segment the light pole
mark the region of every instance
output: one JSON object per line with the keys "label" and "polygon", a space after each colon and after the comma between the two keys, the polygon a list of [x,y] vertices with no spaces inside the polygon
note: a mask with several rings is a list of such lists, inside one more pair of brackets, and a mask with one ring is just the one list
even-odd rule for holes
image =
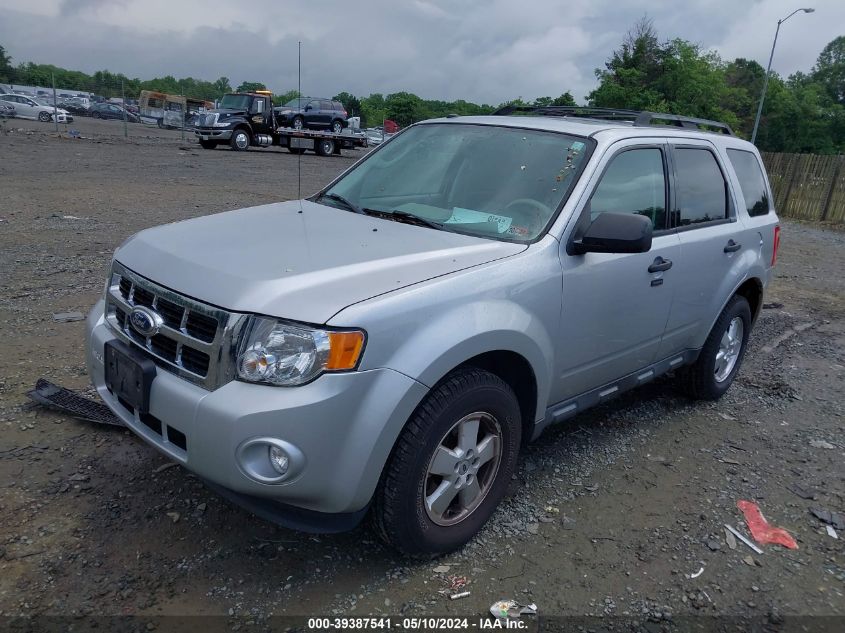
{"label": "light pole", "polygon": [[774,53],[778,35],[781,24],[783,23],[798,12],[811,13],[816,10],[812,8],[799,8],[794,11],[784,18],[778,20],[777,27],[769,60],[756,116],[751,139],[752,144],[755,142],[760,120],[767,88]]}

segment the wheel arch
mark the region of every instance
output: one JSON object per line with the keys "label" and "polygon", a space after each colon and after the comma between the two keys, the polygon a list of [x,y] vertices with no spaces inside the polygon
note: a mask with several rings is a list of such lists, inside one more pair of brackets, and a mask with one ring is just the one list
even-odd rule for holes
{"label": "wheel arch", "polygon": [[501,349],[482,353],[468,359],[448,372],[444,378],[459,369],[470,367],[476,367],[487,371],[497,376],[509,385],[514,392],[518,400],[521,414],[522,445],[526,445],[533,435],[537,408],[537,395],[538,389],[535,371],[527,359],[519,353],[508,350]]}
{"label": "wheel arch", "polygon": [[734,291],[733,295],[739,295],[745,298],[748,302],[751,309],[752,319],[752,324],[755,322],[762,308],[763,298],[763,284],[761,280],[755,277],[751,277],[740,284],[738,288]]}

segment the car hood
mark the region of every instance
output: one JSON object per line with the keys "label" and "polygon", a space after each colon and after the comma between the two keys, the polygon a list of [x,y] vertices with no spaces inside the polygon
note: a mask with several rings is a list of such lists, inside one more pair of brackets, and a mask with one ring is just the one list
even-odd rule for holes
{"label": "car hood", "polygon": [[348,305],[420,282],[525,251],[525,245],[484,239],[355,214],[351,212],[306,201],[292,201],[222,213],[145,230],[130,238],[114,255],[119,262],[135,272],[180,293],[232,311],[257,313],[311,323],[324,323]]}

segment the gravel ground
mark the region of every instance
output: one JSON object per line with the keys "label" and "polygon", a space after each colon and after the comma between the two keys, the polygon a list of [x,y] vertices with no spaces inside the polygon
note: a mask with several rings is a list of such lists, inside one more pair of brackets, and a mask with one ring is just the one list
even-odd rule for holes
{"label": "gravel ground", "polygon": [[[460,552],[432,562],[411,562],[382,547],[366,526],[338,536],[307,536],[270,525],[223,501],[187,471],[170,463],[126,431],[81,422],[31,405],[24,394],[42,375],[73,389],[87,389],[82,322],[55,323],[53,313],[88,310],[101,291],[111,252],[129,235],[145,227],[235,208],[297,197],[297,157],[278,151],[203,151],[174,132],[149,129],[125,142],[119,122],[76,121],[84,139],[56,138],[45,124],[14,121],[0,135],[0,332],[0,615],[220,615],[228,622],[258,622],[280,614],[385,614],[436,615],[484,613],[496,599],[536,602],[541,615],[644,617],[658,623],[705,615],[732,615],[778,623],[789,615],[845,616],[845,529],[834,539],[810,508],[845,512],[843,409],[845,388],[845,234],[785,222],[778,271],[737,383],[719,403],[694,403],[680,396],[668,377],[550,430],[527,449],[507,500],[478,538]],[[747,532],[736,501],[754,499],[770,522],[786,528],[799,543],[798,551],[770,545],[758,556],[740,542],[733,550],[725,539],[725,522]],[[302,195],[310,193],[352,164],[362,152],[345,150],[343,157],[301,157]],[[465,581],[469,597],[452,601],[443,592]]]}

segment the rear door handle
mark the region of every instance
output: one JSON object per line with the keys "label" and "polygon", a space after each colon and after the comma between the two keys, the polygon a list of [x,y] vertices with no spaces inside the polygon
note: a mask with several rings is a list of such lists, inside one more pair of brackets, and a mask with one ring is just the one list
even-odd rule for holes
{"label": "rear door handle", "polygon": [[725,247],[724,247],[723,251],[726,253],[732,253],[737,251],[741,248],[741,244],[737,243],[731,238]]}
{"label": "rear door handle", "polygon": [[665,271],[669,270],[672,266],[672,261],[665,259],[660,256],[655,258],[653,263],[649,266],[648,271],[649,273],[653,273]]}

